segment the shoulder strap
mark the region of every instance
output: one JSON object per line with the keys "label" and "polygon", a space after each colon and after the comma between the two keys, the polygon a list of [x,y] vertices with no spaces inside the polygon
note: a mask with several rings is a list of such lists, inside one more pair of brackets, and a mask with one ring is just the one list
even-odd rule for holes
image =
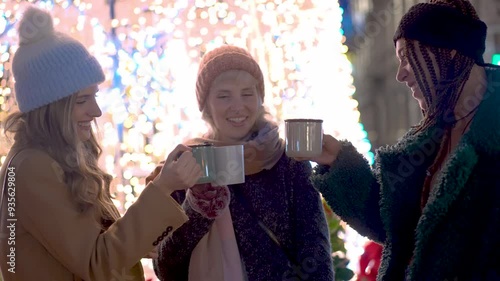
{"label": "shoulder strap", "polygon": [[253,217],[256,219],[259,226],[269,237],[282,251],[288,259],[290,264],[290,266],[295,266],[298,264],[292,254],[283,247],[279,241],[277,237],[260,219],[256,214],[255,211],[245,197],[245,196],[238,186],[236,186],[233,190],[234,193],[238,195],[239,199],[241,199],[241,201],[251,215]]}

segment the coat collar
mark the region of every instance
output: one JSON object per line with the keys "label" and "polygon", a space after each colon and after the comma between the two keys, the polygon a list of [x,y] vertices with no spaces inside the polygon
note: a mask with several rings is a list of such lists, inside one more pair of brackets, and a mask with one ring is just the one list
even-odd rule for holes
{"label": "coat collar", "polygon": [[487,88],[482,100],[481,104],[471,125],[470,131],[464,136],[469,144],[476,148],[479,153],[487,153],[488,155],[500,153],[500,83],[500,70],[497,68],[486,67],[487,83]]}

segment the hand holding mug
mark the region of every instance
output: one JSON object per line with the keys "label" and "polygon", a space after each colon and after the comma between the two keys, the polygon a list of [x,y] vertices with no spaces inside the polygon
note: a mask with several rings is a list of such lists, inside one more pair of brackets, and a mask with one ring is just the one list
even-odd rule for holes
{"label": "hand holding mug", "polygon": [[304,161],[306,160],[315,162],[322,165],[331,165],[335,161],[342,146],[340,142],[332,136],[324,133],[323,138],[322,154],[318,156],[305,158],[306,157],[294,158],[299,161]]}
{"label": "hand holding mug", "polygon": [[161,187],[164,186],[170,191],[170,193],[176,190],[184,190],[194,185],[202,175],[201,169],[193,155],[190,148],[184,145],[180,144],[168,156],[159,174],[153,179],[153,183]]}
{"label": "hand holding mug", "polygon": [[204,183],[206,184],[197,184],[190,188],[190,189],[193,194],[197,199],[210,200],[214,199],[216,197],[217,193],[217,186],[213,186],[213,185],[209,183]]}
{"label": "hand holding mug", "polygon": [[149,175],[145,178],[146,185],[150,183],[149,182],[153,181],[160,173],[165,163],[165,161],[161,161]]}
{"label": "hand holding mug", "polygon": [[214,219],[220,216],[228,207],[230,200],[230,192],[228,186],[218,186],[208,183],[204,184],[198,184],[188,189],[186,196],[187,201],[194,211],[209,219]]}

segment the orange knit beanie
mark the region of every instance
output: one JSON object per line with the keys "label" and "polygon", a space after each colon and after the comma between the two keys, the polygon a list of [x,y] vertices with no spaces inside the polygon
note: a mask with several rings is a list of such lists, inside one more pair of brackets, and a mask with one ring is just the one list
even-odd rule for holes
{"label": "orange knit beanie", "polygon": [[264,100],[264,81],[262,72],[258,64],[250,54],[244,49],[239,47],[227,45],[223,45],[205,54],[201,60],[199,67],[196,85],[196,93],[200,112],[204,109],[211,85],[218,76],[224,72],[231,70],[242,70],[247,72],[255,78],[258,82],[257,89],[262,101]]}

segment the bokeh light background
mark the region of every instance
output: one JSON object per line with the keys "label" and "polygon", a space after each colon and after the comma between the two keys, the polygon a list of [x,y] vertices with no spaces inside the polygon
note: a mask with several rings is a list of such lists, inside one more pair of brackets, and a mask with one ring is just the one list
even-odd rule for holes
{"label": "bokeh light background", "polygon": [[[113,188],[118,208],[124,213],[144,188],[144,178],[178,144],[189,138],[199,136],[207,130],[197,106],[195,91],[195,80],[200,57],[208,51],[223,44],[232,44],[246,48],[258,61],[264,73],[266,86],[265,104],[283,131],[285,118],[323,118],[324,132],[339,138],[351,140],[372,164],[373,156],[366,132],[359,122],[360,117],[353,84],[352,65],[349,60],[342,23],[343,10],[335,0],[259,0],[251,1],[181,0],[59,1],[1,1],[0,9],[0,123],[11,112],[16,110],[13,88],[14,81],[10,69],[12,57],[17,47],[16,25],[23,9],[29,2],[53,12],[57,30],[67,33],[84,43],[100,62],[106,73],[106,80],[100,87],[98,98],[103,114],[98,120],[99,134],[104,152],[100,163],[106,171],[114,176]],[[4,161],[10,144],[3,134],[0,138],[0,162]],[[346,245],[353,257],[360,248]]]}

